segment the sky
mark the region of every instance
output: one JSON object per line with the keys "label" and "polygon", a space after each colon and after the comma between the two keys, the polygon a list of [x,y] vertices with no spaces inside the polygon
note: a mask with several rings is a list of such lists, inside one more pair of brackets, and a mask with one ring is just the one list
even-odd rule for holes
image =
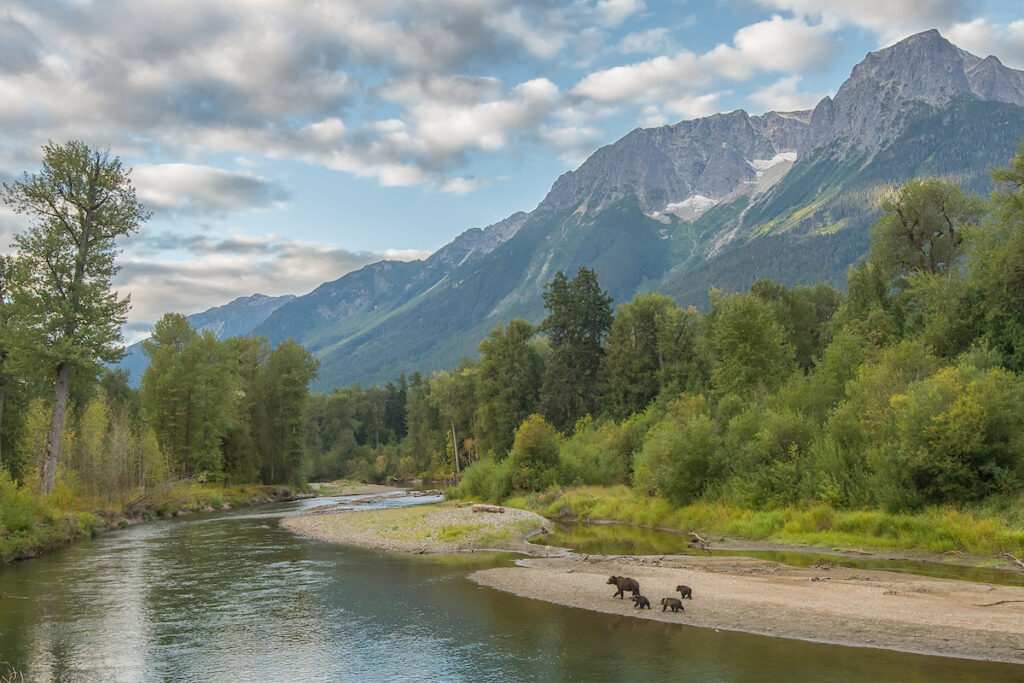
{"label": "sky", "polygon": [[[559,175],[580,165],[593,151],[632,130],[743,108],[751,114],[812,108],[822,97],[833,94],[865,54],[931,27],[974,55],[996,54],[1007,66],[1024,70],[1024,7],[1018,2],[947,0],[561,0],[163,0],[151,3],[134,0],[0,0],[0,182],[38,171],[42,144],[77,139],[121,157],[151,217],[138,233],[124,240],[115,289],[133,298],[125,341],[143,338],[163,312],[193,313],[257,292],[269,295],[302,294],[376,260],[424,258],[468,228],[489,226],[514,212],[533,210]],[[10,251],[11,236],[27,227],[25,218],[0,205],[0,252]]]}

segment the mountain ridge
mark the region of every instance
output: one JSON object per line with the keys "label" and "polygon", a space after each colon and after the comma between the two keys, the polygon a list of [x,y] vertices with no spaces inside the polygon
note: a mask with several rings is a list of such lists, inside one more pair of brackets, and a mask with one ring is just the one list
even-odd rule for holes
{"label": "mountain ridge", "polygon": [[252,331],[276,342],[292,336],[322,359],[319,390],[355,381],[378,382],[416,370],[428,372],[453,366],[462,355],[471,355],[493,324],[518,316],[537,322],[543,317],[542,287],[559,269],[571,274],[580,266],[594,267],[602,285],[620,303],[647,289],[671,294],[683,305],[705,305],[708,286],[743,290],[757,277],[768,276],[786,285],[824,281],[843,286],[846,269],[865,252],[870,224],[887,190],[918,174],[946,175],[975,190],[985,189],[988,167],[1012,156],[1017,136],[1024,135],[1024,73],[1006,67],[996,58],[971,56],[931,29],[865,56],[831,98],[825,97],[811,110],[750,115],[742,109],[655,128],[639,128],[594,152],[582,165],[559,176],[535,210],[517,213],[486,228],[466,230],[423,262],[376,262],[272,310]]}

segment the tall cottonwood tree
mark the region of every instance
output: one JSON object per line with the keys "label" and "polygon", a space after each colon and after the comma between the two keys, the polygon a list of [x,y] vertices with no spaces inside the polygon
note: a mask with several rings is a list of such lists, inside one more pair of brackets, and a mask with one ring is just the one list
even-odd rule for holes
{"label": "tall cottonwood tree", "polygon": [[21,307],[18,322],[30,335],[38,354],[46,361],[52,371],[54,396],[41,470],[41,486],[46,494],[53,490],[61,445],[64,417],[72,371],[76,368],[94,372],[100,362],[113,362],[121,355],[121,329],[130,303],[111,290],[111,278],[117,271],[115,238],[132,233],[150,216],[138,200],[127,170],[123,168],[119,158],[104,150],[94,150],[81,141],[71,141],[61,145],[51,142],[43,147],[42,170],[3,187],[2,198],[17,213],[32,217],[33,226],[13,239],[26,274],[14,296]]}

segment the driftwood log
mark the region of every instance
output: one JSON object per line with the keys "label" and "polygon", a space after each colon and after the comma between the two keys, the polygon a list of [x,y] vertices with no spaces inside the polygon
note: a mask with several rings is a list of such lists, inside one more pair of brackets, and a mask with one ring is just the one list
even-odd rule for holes
{"label": "driftwood log", "polygon": [[504,513],[505,509],[501,506],[485,504],[474,504],[472,507],[472,512],[476,513],[480,512],[499,513]]}
{"label": "driftwood log", "polygon": [[1006,559],[1010,561],[1020,570],[1024,571],[1024,561],[1020,558],[1015,557],[1007,552],[1003,552],[996,557]]}
{"label": "driftwood log", "polygon": [[695,532],[690,531],[688,534],[692,539],[690,543],[690,547],[695,547],[710,553],[709,546],[711,541],[702,537]]}

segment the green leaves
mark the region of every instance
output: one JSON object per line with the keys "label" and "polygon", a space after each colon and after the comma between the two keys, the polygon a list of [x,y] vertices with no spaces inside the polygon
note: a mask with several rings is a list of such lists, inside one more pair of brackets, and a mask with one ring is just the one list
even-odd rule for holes
{"label": "green leaves", "polygon": [[24,273],[13,296],[23,307],[20,323],[53,365],[67,361],[79,366],[94,367],[99,361],[111,362],[119,358],[120,326],[124,323],[129,303],[110,290],[110,279],[117,271],[115,238],[134,233],[149,215],[136,197],[128,173],[117,158],[104,151],[92,150],[82,142],[72,141],[60,146],[51,142],[45,146],[42,170],[3,187],[2,198],[17,213],[26,214],[34,220],[31,228],[13,238]]}
{"label": "green leaves", "polygon": [[477,379],[478,419],[477,430],[481,452],[491,451],[502,456],[511,448],[515,429],[527,416],[536,411],[539,400],[544,363],[532,340],[535,328],[523,319],[514,319],[505,327],[499,323],[479,346],[481,358]]}
{"label": "green leaves", "polygon": [[541,394],[542,412],[559,430],[568,431],[583,415],[597,413],[599,371],[604,353],[603,340],[613,321],[612,300],[599,286],[595,272],[582,266],[570,282],[560,270],[545,287],[543,296],[548,314],[541,326],[541,330],[550,341],[551,354],[547,361]]}

